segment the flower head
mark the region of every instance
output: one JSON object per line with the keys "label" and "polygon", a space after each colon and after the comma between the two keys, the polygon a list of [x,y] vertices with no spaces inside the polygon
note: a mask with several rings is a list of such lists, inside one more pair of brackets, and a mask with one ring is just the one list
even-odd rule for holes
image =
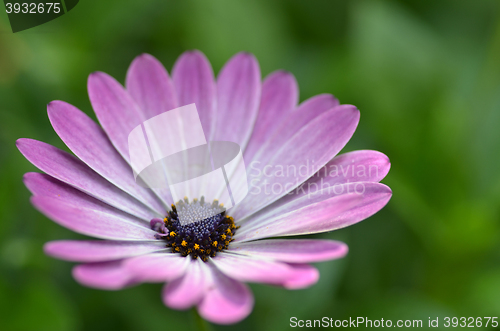
{"label": "flower head", "polygon": [[[342,228],[367,218],[382,208],[391,197],[390,188],[378,182],[389,172],[390,163],[386,156],[376,151],[363,150],[337,155],[350,139],[359,121],[359,111],[352,105],[342,105],[330,94],[321,94],[298,104],[298,85],[290,73],[279,71],[272,73],[262,82],[257,60],[249,53],[238,53],[225,65],[215,81],[210,64],[201,52],[191,51],[183,54],[176,63],[170,76],[158,60],[147,54],[140,55],[132,63],[127,74],[125,88],[105,73],[97,72],[89,75],[88,88],[91,103],[100,125],[74,106],[61,101],[53,101],[48,106],[48,115],[53,128],[74,155],[39,141],[28,139],[19,139],[17,145],[22,154],[45,174],[26,173],[23,180],[33,195],[31,201],[36,208],[60,225],[98,240],[61,240],[47,243],[44,248],[47,254],[62,259],[82,263],[73,268],[73,275],[78,282],[91,287],[115,290],[143,282],[165,282],[162,298],[165,304],[173,309],[186,309],[196,305],[201,316],[210,321],[223,324],[238,322],[250,314],[254,299],[245,282],[259,282],[294,289],[307,287],[318,281],[319,273],[309,263],[341,258],[347,253],[347,245],[337,241],[313,239],[274,239],[270,238],[319,233]],[[196,104],[202,126],[208,141],[230,141],[240,145],[247,168],[249,194],[237,206],[227,209],[216,200],[205,200],[205,196],[191,196],[182,201],[174,201],[168,188],[146,188],[136,183],[131,167],[127,137],[132,130],[146,120],[175,108],[192,103]],[[181,218],[187,219],[205,215],[201,221],[182,223]],[[231,186],[232,194],[238,194],[239,185]],[[172,137],[165,131],[165,139],[183,139],[178,136]]]}

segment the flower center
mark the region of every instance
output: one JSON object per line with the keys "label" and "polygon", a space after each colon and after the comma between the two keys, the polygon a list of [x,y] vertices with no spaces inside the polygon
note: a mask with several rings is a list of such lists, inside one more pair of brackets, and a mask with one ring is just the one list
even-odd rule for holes
{"label": "flower center", "polygon": [[232,239],[237,228],[232,217],[226,215],[226,211],[222,204],[215,200],[211,203],[206,203],[203,196],[200,200],[195,199],[191,202],[186,198],[172,205],[172,209],[164,219],[162,223],[161,220],[151,222],[152,227],[157,233],[156,238],[165,240],[167,247],[172,247],[172,252],[180,254],[185,257],[189,255],[194,259],[200,258],[206,262],[209,257],[214,257],[217,253],[227,248]]}

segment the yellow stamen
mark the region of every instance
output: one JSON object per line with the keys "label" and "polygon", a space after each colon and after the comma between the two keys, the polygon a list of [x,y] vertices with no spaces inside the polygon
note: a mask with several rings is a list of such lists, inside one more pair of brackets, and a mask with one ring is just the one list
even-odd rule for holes
{"label": "yellow stamen", "polygon": [[195,250],[198,250],[200,246],[197,244],[195,244],[194,247]]}
{"label": "yellow stamen", "polygon": [[221,237],[224,241],[226,239],[226,235],[224,233],[222,236],[221,234]]}
{"label": "yellow stamen", "polygon": [[187,243],[184,239],[181,243],[181,244],[183,247],[187,246]]}
{"label": "yellow stamen", "polygon": [[176,232],[172,231],[171,231],[169,235],[173,237],[177,236],[176,235]]}
{"label": "yellow stamen", "polygon": [[215,247],[217,247],[217,241],[215,241],[211,244]]}

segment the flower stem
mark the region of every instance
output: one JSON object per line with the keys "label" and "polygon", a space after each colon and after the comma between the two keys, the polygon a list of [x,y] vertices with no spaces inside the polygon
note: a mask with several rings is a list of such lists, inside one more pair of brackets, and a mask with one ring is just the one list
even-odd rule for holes
{"label": "flower stem", "polygon": [[203,331],[211,331],[212,329],[207,321],[206,321],[200,316],[195,307],[193,307],[192,311],[195,318],[195,323],[198,330]]}

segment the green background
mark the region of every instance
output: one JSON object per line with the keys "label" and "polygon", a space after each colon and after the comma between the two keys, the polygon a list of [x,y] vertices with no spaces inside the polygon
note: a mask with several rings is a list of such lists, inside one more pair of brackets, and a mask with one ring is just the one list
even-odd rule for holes
{"label": "green background", "polygon": [[29,203],[29,193],[22,183],[22,173],[36,170],[15,148],[15,139],[25,137],[34,138],[65,148],[47,121],[46,104],[55,99],[65,100],[93,116],[86,89],[87,74],[97,70],[105,71],[123,83],[129,62],[143,51],[154,55],[170,70],[176,58],[185,50],[199,49],[207,55],[216,73],[234,53],[244,50],[254,53],[260,62],[263,76],[281,67],[294,73],[299,83],[301,101],[319,93],[332,92],[343,103],[355,104],[361,111],[360,125],[345,150],[374,148],[390,156],[392,168],[384,182],[393,189],[393,199],[375,216],[351,227],[315,237],[340,239],[349,244],[350,253],[342,260],[318,264],[321,274],[320,282],[307,290],[289,291],[264,285],[252,285],[256,300],[254,312],[239,325],[210,327],[215,330],[289,330],[289,318],[312,319],[327,316],[339,319],[362,316],[374,319],[424,319],[449,316],[500,316],[500,4],[498,0],[304,1],[297,0],[261,1],[174,1],[130,0],[96,1],[82,0],[70,13],[41,26],[12,35],[4,9],[0,13],[0,330],[189,330],[197,328],[192,311],[178,312],[164,307],[160,298],[161,284],[147,284],[114,293],[80,287],[70,276],[72,264],[47,257],[41,252],[44,241],[81,237],[41,216]]}

